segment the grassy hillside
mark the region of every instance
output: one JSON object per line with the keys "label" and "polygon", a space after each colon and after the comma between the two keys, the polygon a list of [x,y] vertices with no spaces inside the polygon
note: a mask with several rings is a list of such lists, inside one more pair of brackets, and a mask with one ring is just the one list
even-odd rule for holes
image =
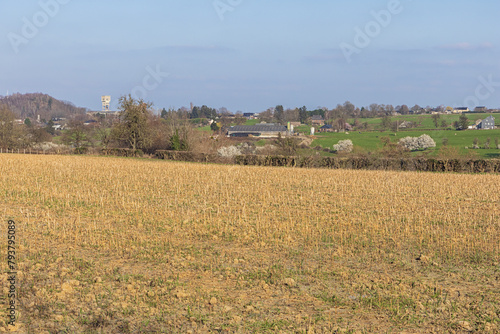
{"label": "grassy hillside", "polygon": [[[417,128],[426,129],[436,129],[434,122],[431,115],[403,115],[399,116],[391,117],[392,122],[398,121],[401,122],[408,121],[412,122],[417,125]],[[378,129],[382,122],[382,118],[360,118],[359,121],[361,124],[368,123],[371,129]],[[479,119],[483,119],[491,115],[496,116],[497,122],[500,122],[500,114],[485,114],[480,113],[476,114],[465,114],[469,119],[471,124],[475,123],[475,121]],[[449,128],[454,122],[459,120],[460,115],[456,114],[454,115],[440,115],[439,124],[439,129],[441,129],[441,122],[444,120]],[[354,123],[354,119],[350,119],[347,121],[351,124]]]}
{"label": "grassy hillside", "polygon": [[[391,131],[380,131],[382,118],[373,118],[359,119],[360,124],[368,123],[368,131],[350,131],[348,134],[344,133],[318,133],[316,130],[316,139],[312,142],[311,147],[321,146],[325,148],[330,148],[340,140],[351,139],[358,152],[373,152],[378,150],[382,147],[381,138],[389,136],[392,141],[396,143],[400,139],[407,136],[417,137],[423,134],[427,134],[431,136],[436,143],[436,148],[427,151],[431,156],[436,155],[443,145],[443,140],[447,138],[447,146],[454,148],[462,155],[469,155],[476,156],[480,158],[500,158],[500,151],[495,146],[495,138],[500,138],[500,129],[492,130],[475,130],[457,131],[450,125],[459,119],[460,115],[440,115],[441,120],[445,120],[448,125],[445,129],[441,128],[435,129],[431,115],[409,115],[405,116],[392,117],[392,121],[410,121],[415,123],[418,127],[410,129],[401,129],[397,132]],[[483,119],[490,114],[466,114],[472,124],[478,119]],[[310,134],[310,126],[304,125],[295,128],[295,131],[308,135]],[[315,154],[315,151],[301,149],[299,153],[305,155]],[[476,137],[479,142],[480,149],[472,150],[473,144]],[[490,141],[490,149],[484,149],[484,145],[489,137]],[[261,140],[258,144],[272,143],[274,140]],[[245,123],[251,125],[258,123],[258,120],[250,120]],[[204,127],[199,129],[210,131],[210,127]],[[321,155],[332,155],[325,152],[320,152]],[[495,115],[497,120],[500,121],[500,115]],[[350,122],[354,122],[351,118]]]}
{"label": "grassy hillside", "polygon": [[[408,136],[417,137],[425,133],[432,137],[436,143],[436,148],[431,150],[432,154],[436,154],[443,144],[443,139],[448,139],[448,146],[457,148],[462,154],[466,154],[472,151],[478,154],[479,157],[486,158],[500,158],[500,150],[496,149],[482,149],[488,138],[490,138],[490,147],[494,148],[495,138],[500,138],[500,129],[494,130],[479,130],[457,131],[451,130],[429,131],[417,130],[411,131],[389,132],[361,132],[352,131],[348,134],[344,133],[333,133],[317,134],[317,139],[312,142],[313,147],[318,145],[330,148],[340,140],[350,139],[357,148],[368,152],[372,152],[382,147],[381,137],[388,136],[395,142],[404,137]],[[481,149],[477,150],[465,149],[465,147],[472,147],[475,138],[478,138]]]}

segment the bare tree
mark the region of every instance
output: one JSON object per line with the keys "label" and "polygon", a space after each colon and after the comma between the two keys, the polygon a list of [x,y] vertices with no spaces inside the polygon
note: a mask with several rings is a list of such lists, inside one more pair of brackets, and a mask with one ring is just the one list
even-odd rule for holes
{"label": "bare tree", "polygon": [[407,105],[396,106],[396,111],[401,114],[404,115],[408,114],[410,110],[409,109]]}
{"label": "bare tree", "polygon": [[434,114],[431,116],[434,124],[437,129],[439,126],[440,115],[438,114]]}
{"label": "bare tree", "polygon": [[273,108],[270,108],[265,111],[260,113],[259,116],[259,120],[262,122],[270,122],[273,118]]}
{"label": "bare tree", "polygon": [[395,107],[394,109],[393,105],[390,104],[385,106],[385,114],[391,116],[394,114],[395,110]]}
{"label": "bare tree", "polygon": [[3,148],[10,148],[13,142],[14,126],[14,121],[15,117],[13,113],[5,106],[0,106],[0,146]]}
{"label": "bare tree", "polygon": [[63,134],[62,139],[65,144],[70,145],[74,147],[77,153],[81,153],[83,148],[89,145],[89,129],[85,126],[83,122],[77,120],[73,120],[68,123],[68,129]]}
{"label": "bare tree", "polygon": [[126,142],[129,147],[134,150],[146,147],[148,143],[148,119],[152,114],[150,109],[152,104],[148,102],[144,102],[142,99],[136,100],[130,95],[128,96],[124,96],[120,98],[120,111],[119,122],[115,124],[113,131],[114,137],[125,142]]}

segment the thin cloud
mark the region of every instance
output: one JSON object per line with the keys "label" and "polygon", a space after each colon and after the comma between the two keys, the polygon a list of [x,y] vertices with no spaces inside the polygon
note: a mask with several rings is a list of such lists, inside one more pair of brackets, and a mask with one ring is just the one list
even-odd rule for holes
{"label": "thin cloud", "polygon": [[490,49],[494,48],[492,43],[484,43],[475,45],[470,43],[464,42],[460,43],[443,45],[438,47],[440,49],[449,50],[470,51],[474,51],[481,50]]}
{"label": "thin cloud", "polygon": [[345,60],[345,58],[340,49],[325,49],[318,53],[313,55],[305,56],[303,59],[304,61],[312,63],[320,63],[336,61],[341,60]]}
{"label": "thin cloud", "polygon": [[158,51],[163,50],[177,52],[195,53],[200,52],[231,52],[236,51],[231,48],[213,45],[205,45],[207,46],[199,45],[174,45],[172,46],[168,46],[153,48],[153,50]]}
{"label": "thin cloud", "polygon": [[437,64],[444,66],[454,67],[459,66],[471,65],[475,65],[478,63],[468,60],[461,61],[450,59],[444,59],[446,60],[437,61]]}

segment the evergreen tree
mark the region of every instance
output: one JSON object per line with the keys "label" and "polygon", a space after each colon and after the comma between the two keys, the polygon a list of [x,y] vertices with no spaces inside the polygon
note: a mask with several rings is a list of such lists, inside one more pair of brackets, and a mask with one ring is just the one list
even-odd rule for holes
{"label": "evergreen tree", "polygon": [[278,122],[279,123],[283,123],[284,121],[284,109],[282,105],[277,105],[274,112],[274,117]]}

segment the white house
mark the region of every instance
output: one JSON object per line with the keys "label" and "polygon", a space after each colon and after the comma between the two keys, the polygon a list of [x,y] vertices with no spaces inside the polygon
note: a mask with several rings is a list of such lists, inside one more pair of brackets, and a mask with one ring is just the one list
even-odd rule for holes
{"label": "white house", "polygon": [[455,108],[453,111],[454,114],[461,114],[465,112],[470,112],[470,109],[467,107],[457,107],[459,108]]}

